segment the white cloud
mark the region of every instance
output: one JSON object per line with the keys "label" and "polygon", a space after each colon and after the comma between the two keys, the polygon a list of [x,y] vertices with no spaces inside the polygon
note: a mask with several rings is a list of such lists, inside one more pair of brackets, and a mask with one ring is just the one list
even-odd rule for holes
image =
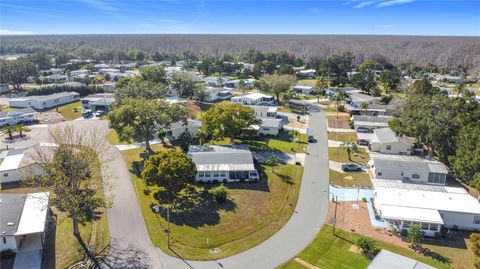
{"label": "white cloud", "polygon": [[362,2],[359,2],[361,3],[355,5],[355,6],[352,7],[354,8],[362,8],[368,6],[369,6],[375,3],[375,1],[366,1]]}
{"label": "white cloud", "polygon": [[79,0],[79,1],[87,4],[100,11],[107,12],[117,12],[118,10],[119,9],[107,1],[99,0]]}
{"label": "white cloud", "polygon": [[34,33],[27,31],[8,30],[6,29],[0,29],[0,35],[33,35]]}
{"label": "white cloud", "polygon": [[393,24],[387,24],[383,25],[377,25],[374,27],[379,28],[388,29],[397,27],[397,25]]}
{"label": "white cloud", "polygon": [[397,5],[409,3],[416,1],[414,0],[389,0],[391,1],[387,1],[379,3],[376,7],[387,7]]}
{"label": "white cloud", "polygon": [[180,20],[164,19],[153,19],[153,21],[160,23],[169,23],[173,24],[178,23],[184,23],[184,21]]}

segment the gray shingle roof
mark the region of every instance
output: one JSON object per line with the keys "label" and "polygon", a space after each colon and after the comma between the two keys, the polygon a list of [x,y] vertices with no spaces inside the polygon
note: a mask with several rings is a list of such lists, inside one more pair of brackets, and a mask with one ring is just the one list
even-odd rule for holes
{"label": "gray shingle roof", "polygon": [[389,128],[379,128],[381,129],[376,129],[374,130],[374,134],[379,143],[388,143],[399,142],[399,140],[394,132]]}
{"label": "gray shingle roof", "polygon": [[196,165],[198,171],[242,171],[255,170],[252,155],[247,145],[217,146],[213,145],[211,146],[191,146],[188,154],[192,159]]}
{"label": "gray shingle roof", "polygon": [[423,158],[417,156],[395,155],[384,154],[376,153],[371,153],[370,155],[377,169],[411,170],[427,172],[434,173],[440,173],[447,174],[448,172],[443,164],[440,162]]}
{"label": "gray shingle roof", "polygon": [[0,230],[3,235],[13,235],[16,233],[22,212],[26,197],[25,195],[17,194],[1,194],[0,197],[1,202],[0,203],[1,218],[0,221]]}

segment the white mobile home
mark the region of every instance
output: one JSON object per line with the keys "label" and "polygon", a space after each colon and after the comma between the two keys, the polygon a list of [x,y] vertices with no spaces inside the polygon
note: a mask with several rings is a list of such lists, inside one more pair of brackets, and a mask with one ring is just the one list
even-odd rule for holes
{"label": "white mobile home", "polygon": [[370,131],[368,132],[372,132],[376,129],[381,128],[385,128],[389,127],[388,122],[391,117],[385,116],[360,116],[354,115],[352,121],[353,121],[353,125],[355,130],[362,129]]}
{"label": "white mobile home", "polygon": [[408,230],[412,224],[420,224],[426,236],[435,236],[435,233],[440,232],[442,227],[451,228],[457,228],[467,230],[480,230],[480,205],[479,201],[462,188],[441,186],[431,186],[415,184],[406,184],[399,181],[383,180],[372,180],[375,190],[374,206],[382,219],[399,230],[405,229]]}
{"label": "white mobile home", "polygon": [[0,127],[2,127],[6,125],[14,125],[28,123],[37,121],[37,112],[31,108],[26,108],[22,109],[19,109],[10,111],[0,112]]}
{"label": "white mobile home", "polygon": [[292,90],[297,93],[300,94],[316,94],[317,90],[316,92],[315,86],[311,85],[294,85],[296,86],[292,86]]}
{"label": "white mobile home", "polygon": [[231,99],[232,103],[237,103],[247,105],[270,105],[274,104],[275,101],[273,96],[267,95],[262,93],[256,92],[257,93],[252,93],[244,95],[232,97]]}
{"label": "white mobile home", "polygon": [[29,268],[41,268],[42,254],[43,245],[45,240],[45,231],[47,223],[49,194],[44,192],[39,193],[21,194],[0,194],[0,209],[2,216],[0,221],[1,235],[0,251],[11,251],[16,252],[15,260],[13,268],[27,268],[27,267],[18,267],[17,263],[28,260],[28,269]]}
{"label": "white mobile home", "polygon": [[413,143],[409,142],[411,141],[405,137],[397,137],[395,133],[389,128],[383,128],[379,129],[375,129],[372,138],[370,142],[370,150],[376,152],[387,154],[404,155],[408,155],[412,154],[413,148]]}
{"label": "white mobile home", "polygon": [[256,118],[261,120],[263,122],[259,125],[252,126],[253,129],[257,130],[258,134],[274,136],[277,136],[283,128],[283,123],[282,119],[277,117],[278,107],[270,106],[248,106],[254,110]]}
{"label": "white mobile home", "polygon": [[232,96],[231,91],[223,88],[207,88],[205,91],[206,96],[205,97],[205,101],[210,102],[212,102],[220,100],[226,100],[231,98]]}
{"label": "white mobile home", "polygon": [[371,158],[368,163],[375,178],[380,179],[398,180],[406,182],[410,182],[423,184],[440,185],[445,185],[446,179],[448,172],[443,163],[437,161],[415,156],[397,155],[383,154],[371,152],[370,157]]}
{"label": "white mobile home", "polygon": [[202,125],[202,121],[196,120],[190,120],[190,118],[187,122],[187,125],[185,125],[181,122],[176,122],[171,124],[169,129],[167,131],[167,138],[170,140],[178,140],[183,132],[187,130],[191,135],[193,137],[197,137],[200,129]]}
{"label": "white mobile home", "polygon": [[247,145],[215,146],[211,146],[191,146],[188,154],[196,165],[197,173],[195,180],[198,182],[229,182],[256,181],[260,178],[255,168],[252,155]]}
{"label": "white mobile home", "polygon": [[41,175],[43,172],[42,168],[33,161],[32,156],[32,152],[27,148],[17,148],[7,151],[7,152],[5,157],[0,165],[0,183],[17,182],[21,180],[23,176],[24,177],[32,176],[37,175]]}
{"label": "white mobile home", "polygon": [[18,98],[13,98],[9,99],[9,106],[16,108],[27,108],[29,107],[40,110],[47,109],[59,106],[73,102],[78,101],[79,97],[79,94],[75,92],[59,92],[61,93],[56,93],[48,95],[36,96],[30,96]]}
{"label": "white mobile home", "polygon": [[85,97],[81,99],[83,109],[89,109],[92,111],[103,111],[107,114],[109,112],[110,108],[115,101],[115,97],[113,93],[101,93],[97,94],[92,94]]}

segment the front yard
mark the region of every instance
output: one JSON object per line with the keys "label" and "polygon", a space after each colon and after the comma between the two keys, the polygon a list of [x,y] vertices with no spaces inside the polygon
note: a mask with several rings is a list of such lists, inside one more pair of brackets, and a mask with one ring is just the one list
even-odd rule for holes
{"label": "front yard", "polygon": [[[332,226],[325,224],[313,242],[296,257],[322,269],[355,269],[366,268],[371,261],[370,259],[363,255],[352,251],[354,243],[361,235],[337,229],[334,236]],[[380,241],[378,245],[379,247],[420,261],[440,269],[453,268],[448,265],[416,253],[409,249],[386,243]],[[280,269],[295,269],[306,268],[293,259],[278,268]]]}
{"label": "front yard", "polygon": [[369,159],[369,155],[368,154],[365,150],[364,148],[358,148],[358,153],[351,153],[351,157],[352,161],[348,161],[348,156],[346,150],[343,149],[338,147],[330,147],[328,148],[329,160],[337,162],[346,163],[350,162],[363,163],[367,163]]}
{"label": "front yard", "polygon": [[[78,102],[75,102],[58,107],[58,112],[68,121],[74,120],[80,118],[82,115],[82,108],[81,101],[76,101]],[[52,109],[48,110],[48,112],[53,112],[57,110],[57,108]]]}
{"label": "front yard", "polygon": [[347,173],[341,173],[332,169],[329,169],[329,179],[331,184],[335,184],[336,186],[347,187],[358,186],[371,187],[372,183],[368,174],[369,173],[361,173],[357,172]]}
{"label": "front yard", "polygon": [[[143,180],[139,178],[138,172],[144,157],[144,148],[122,151],[125,162],[131,170],[131,176],[150,237],[154,245],[161,248],[165,252],[173,256],[178,255],[185,259],[204,260],[216,259],[229,256],[251,248],[267,239],[281,228],[291,216],[297,201],[303,170],[301,166],[287,165],[278,165],[274,167],[260,166],[267,178],[257,183],[233,183],[224,185],[228,188],[228,200],[222,204],[211,201],[199,204],[191,210],[171,213],[171,247],[176,254],[166,247],[166,220],[163,213],[155,213],[151,206],[159,203],[154,197],[157,187],[149,187],[149,192],[145,192],[146,186]],[[196,185],[197,192],[201,193],[215,185]],[[162,149],[162,144],[152,146],[157,151]]]}
{"label": "front yard", "polygon": [[336,132],[328,132],[328,140],[341,141],[351,141],[355,142],[357,139],[357,133],[355,132],[342,132],[344,133]]}

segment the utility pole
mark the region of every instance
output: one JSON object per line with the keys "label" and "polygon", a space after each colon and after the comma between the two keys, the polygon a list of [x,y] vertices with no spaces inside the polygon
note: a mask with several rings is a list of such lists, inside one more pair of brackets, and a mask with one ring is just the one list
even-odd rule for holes
{"label": "utility pole", "polygon": [[335,209],[334,213],[333,226],[333,234],[335,234],[336,224],[337,209],[338,201],[338,195],[336,195],[334,201],[335,199]]}

